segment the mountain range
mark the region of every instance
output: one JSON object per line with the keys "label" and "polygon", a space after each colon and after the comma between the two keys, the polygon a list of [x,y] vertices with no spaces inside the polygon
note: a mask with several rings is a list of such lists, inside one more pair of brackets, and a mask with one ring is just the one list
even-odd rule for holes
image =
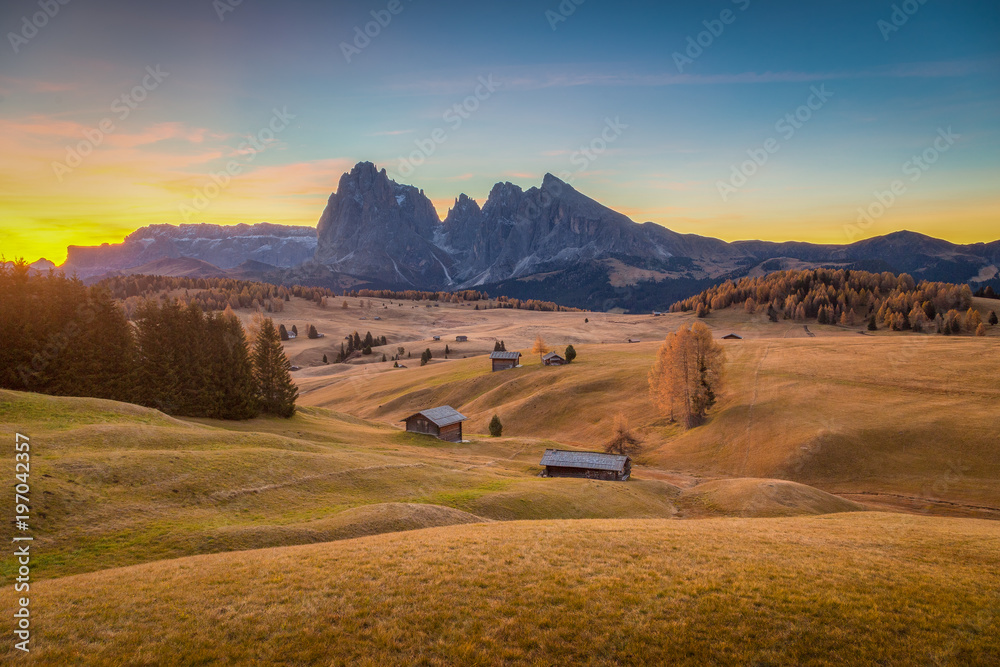
{"label": "mountain range", "polygon": [[61,267],[68,275],[74,273],[83,278],[113,273],[136,273],[130,269],[161,260],[186,258],[200,260],[209,264],[216,270],[231,269],[249,261],[262,263],[274,267],[292,267],[313,259],[317,244],[315,227],[259,223],[228,226],[209,224],[156,224],[141,228],[130,234],[119,244],[103,244],[99,246],[68,246],[66,262]]}
{"label": "mountain range", "polygon": [[[911,232],[897,232],[847,245],[752,241],[729,242],[691,234],[679,234],[652,222],[638,223],[590,198],[549,173],[539,186],[525,190],[510,182],[496,183],[483,205],[462,193],[442,221],[428,197],[417,187],[396,183],[370,162],[361,162],[342,176],[315,228],[262,224],[225,227],[214,225],[155,225],[135,231],[121,244],[86,247],[71,246],[64,270],[86,277],[112,273],[170,271],[177,275],[230,275],[338,287],[376,287],[441,290],[475,288],[519,298],[535,298],[594,309],[656,309],[721,281],[781,269],[826,266],[909,273],[917,279],[957,282],[996,281],[1000,264],[1000,242],[959,245]],[[185,258],[208,265],[151,265],[162,260]]]}

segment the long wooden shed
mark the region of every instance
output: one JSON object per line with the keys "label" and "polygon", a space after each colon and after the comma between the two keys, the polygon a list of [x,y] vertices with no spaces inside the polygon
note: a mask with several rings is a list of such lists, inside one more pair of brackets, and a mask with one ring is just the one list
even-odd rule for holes
{"label": "long wooden shed", "polygon": [[545,477],[571,477],[617,481],[627,481],[631,473],[631,460],[629,456],[596,452],[574,451],[547,449],[542,458],[541,463],[545,468]]}
{"label": "long wooden shed", "polygon": [[493,371],[505,370],[513,368],[520,364],[521,353],[516,351],[493,351],[490,356]]}
{"label": "long wooden shed", "polygon": [[462,424],[467,418],[449,406],[441,406],[421,411],[403,419],[406,425],[406,431],[411,432],[432,435],[440,439],[453,442],[459,442],[463,441]]}
{"label": "long wooden shed", "polygon": [[560,366],[566,364],[565,358],[555,352],[549,352],[542,357],[542,363],[547,366]]}

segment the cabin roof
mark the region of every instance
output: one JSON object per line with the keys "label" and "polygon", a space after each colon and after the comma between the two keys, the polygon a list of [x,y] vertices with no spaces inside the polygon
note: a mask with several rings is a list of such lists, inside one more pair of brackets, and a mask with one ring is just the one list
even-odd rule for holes
{"label": "cabin roof", "polygon": [[440,428],[467,420],[465,416],[449,406],[441,406],[435,408],[424,410],[404,418],[402,421],[408,421],[408,420],[421,415],[433,423]]}
{"label": "cabin roof", "polygon": [[556,358],[563,359],[563,357],[557,353],[555,352],[550,352],[546,354],[541,358],[544,360]]}
{"label": "cabin roof", "polygon": [[723,337],[723,339],[727,339],[742,340],[742,336],[738,335],[734,333],[731,333]]}
{"label": "cabin roof", "polygon": [[631,458],[627,456],[595,452],[570,451],[547,449],[542,457],[541,465],[548,466],[602,470],[620,472],[624,472],[625,465]]}
{"label": "cabin roof", "polygon": [[493,351],[490,356],[491,359],[506,360],[517,360],[521,355],[521,353],[516,351]]}

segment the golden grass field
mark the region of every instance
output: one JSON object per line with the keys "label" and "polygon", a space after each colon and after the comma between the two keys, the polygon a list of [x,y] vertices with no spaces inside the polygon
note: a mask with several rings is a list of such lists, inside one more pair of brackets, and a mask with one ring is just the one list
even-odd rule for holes
{"label": "golden grass field", "polygon": [[[994,665],[1000,658],[1000,549],[1000,524],[989,521],[865,513],[790,519],[518,521],[437,528],[312,545],[186,558],[43,581],[34,590],[39,639],[31,660],[35,664],[270,665],[274,664],[445,665],[527,664]],[[10,598],[5,588],[0,607],[9,618]]]}
{"label": "golden grass field", "polygon": [[[713,313],[706,321],[718,335],[738,331],[745,340],[727,342],[726,386],[706,425],[684,433],[654,411],[646,390],[646,374],[661,338],[692,318],[492,310],[371,300],[370,308],[313,305],[294,298],[276,322],[317,326],[327,337],[287,343],[301,395],[295,418],[230,422],[170,418],[157,411],[115,402],[0,391],[0,450],[12,461],[14,431],[32,436],[33,592],[37,664],[651,664],[996,664],[1000,525],[1000,508],[1000,338],[996,327],[984,338],[858,332],[835,327],[771,324],[735,311]],[[539,460],[546,447],[600,449],[619,410],[626,413],[646,445],[629,483],[539,478]],[[396,370],[377,353],[359,363],[321,365],[355,329],[389,337],[388,351],[433,349],[435,361]],[[447,403],[469,416],[464,444],[404,433],[398,420],[414,411]],[[558,351],[572,342],[580,357],[567,367],[544,367],[526,350],[539,333]],[[488,357],[496,338],[525,353],[522,368],[490,374]],[[2,559],[0,608],[12,607],[13,560]],[[504,421],[504,438],[483,436],[494,412]]]}

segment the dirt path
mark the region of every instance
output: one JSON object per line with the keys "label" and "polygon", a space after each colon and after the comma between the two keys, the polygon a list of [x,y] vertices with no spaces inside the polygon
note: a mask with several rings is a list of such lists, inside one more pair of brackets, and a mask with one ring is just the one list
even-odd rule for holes
{"label": "dirt path", "polygon": [[321,474],[303,477],[285,482],[254,487],[222,491],[211,494],[212,498],[224,500],[229,500],[241,496],[293,486],[314,480],[334,477],[355,472],[403,468],[420,467],[425,465],[423,462],[413,464],[391,464],[354,468],[347,469]]}
{"label": "dirt path", "polygon": [[746,429],[745,433],[746,443],[746,448],[745,455],[741,471],[741,475],[745,475],[750,453],[752,440],[751,437],[751,432],[754,408],[758,397],[759,377],[762,365],[766,359],[772,343],[768,342],[755,371],[752,397],[748,412]]}
{"label": "dirt path", "polygon": [[978,505],[881,492],[836,493],[838,496],[864,504],[874,509],[889,509],[895,511],[905,511],[909,513],[929,514],[949,516],[1000,520],[1000,507]]}

